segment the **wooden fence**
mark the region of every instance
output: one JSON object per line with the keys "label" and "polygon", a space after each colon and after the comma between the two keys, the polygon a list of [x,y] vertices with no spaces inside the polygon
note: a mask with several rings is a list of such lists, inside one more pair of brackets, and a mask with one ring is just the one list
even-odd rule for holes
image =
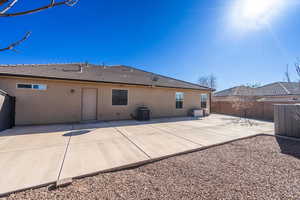
{"label": "wooden fence", "polygon": [[212,113],[224,114],[236,116],[240,116],[250,118],[263,120],[270,121],[274,121],[274,104],[291,104],[300,103],[300,102],[275,102],[267,101],[263,102],[253,101],[250,103],[246,102],[244,108],[242,105],[243,109],[239,109],[235,107],[234,102],[226,101],[213,101],[212,103],[212,107],[211,109]]}
{"label": "wooden fence", "polygon": [[287,136],[300,138],[300,104],[296,105],[276,104],[274,107],[275,134]]}

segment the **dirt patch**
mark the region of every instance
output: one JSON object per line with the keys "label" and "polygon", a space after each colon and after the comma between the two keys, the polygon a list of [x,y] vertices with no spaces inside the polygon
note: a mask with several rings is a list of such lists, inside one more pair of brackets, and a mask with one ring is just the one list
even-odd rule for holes
{"label": "dirt patch", "polygon": [[101,174],[96,176],[75,180],[72,185],[55,190],[49,191],[47,187],[22,192],[10,195],[7,199],[108,199],[188,199],[273,199],[300,199],[300,142],[283,139],[279,139],[269,136],[260,136],[243,140],[193,153],[171,158],[137,168],[113,173]]}

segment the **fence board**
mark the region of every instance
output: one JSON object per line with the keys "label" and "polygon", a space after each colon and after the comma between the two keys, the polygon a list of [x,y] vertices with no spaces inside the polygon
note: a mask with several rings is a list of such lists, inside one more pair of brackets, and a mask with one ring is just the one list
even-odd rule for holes
{"label": "fence board", "polygon": [[[244,117],[252,118],[257,119],[269,121],[274,121],[274,104],[293,104],[300,103],[300,102],[270,102],[272,101],[261,102],[253,101],[248,109],[248,113],[246,115],[248,116],[243,116]],[[213,101],[211,110],[213,114],[214,113],[224,114],[236,116],[242,116],[242,115],[242,111],[234,107],[234,102],[226,101]]]}
{"label": "fence board", "polygon": [[294,105],[280,104],[276,104],[274,108],[275,109],[274,113],[275,113],[274,119],[275,117],[275,134],[287,136],[300,138],[300,119],[297,115],[297,112],[299,115],[300,111],[300,105]]}

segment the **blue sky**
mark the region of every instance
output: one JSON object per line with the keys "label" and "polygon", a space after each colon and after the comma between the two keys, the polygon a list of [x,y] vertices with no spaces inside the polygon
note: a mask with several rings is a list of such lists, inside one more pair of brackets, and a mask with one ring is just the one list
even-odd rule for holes
{"label": "blue sky", "polygon": [[[239,3],[250,0],[116,0],[103,0],[93,1],[81,0],[76,6],[71,8],[63,6],[26,16],[6,18],[0,18],[1,32],[0,47],[4,46],[10,42],[19,38],[27,31],[32,31],[31,37],[18,48],[19,53],[9,51],[0,53],[0,64],[53,63],[82,62],[86,61],[96,64],[104,63],[108,65],[119,64],[128,65],[157,73],[192,82],[196,82],[199,76],[214,73],[218,80],[218,90],[238,85],[256,82],[267,83],[283,80],[283,74],[287,64],[291,64],[290,69],[293,78],[297,78],[294,72],[293,61],[300,56],[300,17],[298,0],[285,0],[274,7],[263,10],[263,20],[249,16],[245,17]],[[48,3],[48,1],[20,0],[11,12],[34,7]],[[254,10],[249,11],[251,15],[257,15],[256,6]]]}

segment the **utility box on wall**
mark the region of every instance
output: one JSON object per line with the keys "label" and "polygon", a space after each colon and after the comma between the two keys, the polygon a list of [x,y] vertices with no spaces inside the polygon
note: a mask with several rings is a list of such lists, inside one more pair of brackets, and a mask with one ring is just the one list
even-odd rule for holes
{"label": "utility box on wall", "polygon": [[276,135],[280,135],[300,138],[300,104],[275,104],[274,107],[274,115],[275,129],[275,133]]}

